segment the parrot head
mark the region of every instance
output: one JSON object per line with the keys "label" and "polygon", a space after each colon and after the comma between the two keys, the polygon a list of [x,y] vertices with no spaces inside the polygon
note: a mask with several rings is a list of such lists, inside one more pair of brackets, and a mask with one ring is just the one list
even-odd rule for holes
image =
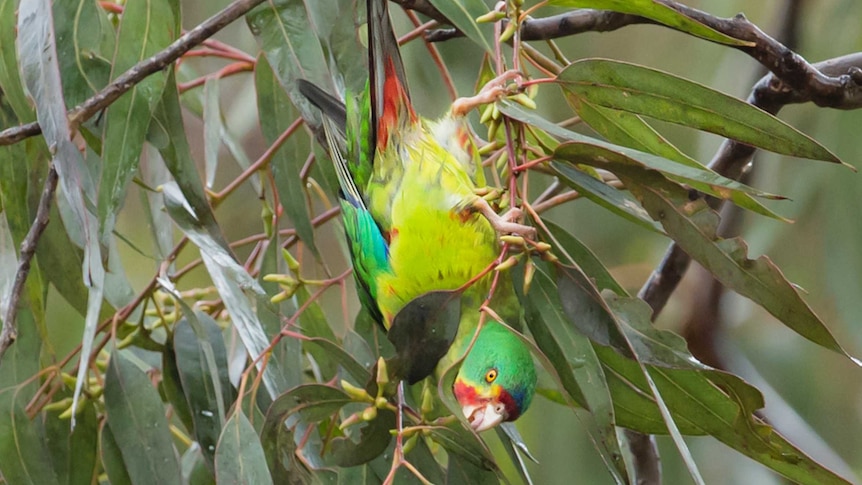
{"label": "parrot head", "polygon": [[490,322],[483,326],[472,348],[464,360],[454,383],[454,394],[472,428],[478,432],[492,428],[502,422],[513,421],[525,412],[531,403],[535,390],[537,378],[534,364],[528,348],[510,331],[496,322]]}

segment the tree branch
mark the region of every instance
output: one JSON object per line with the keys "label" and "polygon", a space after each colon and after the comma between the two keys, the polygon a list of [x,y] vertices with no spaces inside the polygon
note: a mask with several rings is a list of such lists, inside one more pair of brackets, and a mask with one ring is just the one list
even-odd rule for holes
{"label": "tree branch", "polygon": [[[638,296],[646,301],[652,309],[654,318],[660,313],[689,265],[690,259],[675,243],[671,243],[662,261],[639,292]],[[783,107],[790,104],[814,101],[817,95],[808,91],[790,91],[788,86],[774,74],[768,74],[757,82],[748,98],[748,102],[772,114],[776,114]],[[725,140],[708,166],[715,172],[737,181],[756,150],[754,147],[731,140]],[[842,76],[842,73],[862,71],[862,53],[856,53],[817,63],[812,67],[824,76]],[[708,203],[714,209],[719,207],[721,200],[709,198]],[[850,109],[850,104],[841,104],[842,108]]]}
{"label": "tree branch", "polygon": [[[70,111],[68,115],[69,124],[73,131],[82,123],[110,105],[126,92],[148,76],[166,68],[183,55],[262,2],[264,0],[236,0],[222,10],[180,37],[166,48],[155,55],[140,62],[125,72],[98,93]],[[0,134],[0,146],[13,144],[41,133],[41,126],[36,122],[5,129]]]}
{"label": "tree branch", "polygon": [[[747,41],[751,45],[727,46],[740,50],[756,60],[777,77],[769,82],[777,83],[770,90],[784,91],[788,101],[783,103],[811,101],[819,106],[843,109],[854,109],[862,107],[862,70],[855,64],[853,69],[845,70],[830,75],[807,62],[804,58],[765,33],[741,14],[731,18],[720,18],[690,7],[668,0],[656,0],[670,8],[716,31],[736,39]],[[609,32],[632,24],[657,24],[652,20],[634,15],[598,10],[581,9],[544,18],[529,18],[522,21],[521,36],[522,41],[551,39],[588,32]],[[425,38],[430,42],[438,42],[464,34],[454,29],[429,31]],[[798,95],[805,100],[796,100]]]}
{"label": "tree branch", "polygon": [[30,271],[32,259],[35,254],[39,240],[44,230],[48,226],[51,205],[58,181],[58,175],[53,163],[47,175],[39,202],[35,219],[21,245],[19,262],[2,327],[0,331],[0,362],[2,362],[3,355],[17,337],[17,328],[16,321],[20,299],[28,276]]}

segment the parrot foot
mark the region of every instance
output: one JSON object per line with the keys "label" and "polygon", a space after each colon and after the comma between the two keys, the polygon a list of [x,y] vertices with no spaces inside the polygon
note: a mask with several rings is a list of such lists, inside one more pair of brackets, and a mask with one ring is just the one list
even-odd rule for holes
{"label": "parrot foot", "polygon": [[522,77],[521,72],[516,70],[509,70],[485,84],[477,95],[470,97],[464,97],[456,99],[452,105],[451,111],[454,116],[465,116],[468,112],[477,107],[484,104],[492,103],[507,95],[514,94],[506,85],[509,81],[518,80]]}
{"label": "parrot foot", "polygon": [[482,214],[496,231],[503,234],[514,234],[529,239],[535,239],[536,235],[536,228],[522,224],[518,222],[523,216],[523,211],[517,208],[513,208],[502,215],[497,214],[486,200],[482,198],[477,198],[473,205],[474,209]]}

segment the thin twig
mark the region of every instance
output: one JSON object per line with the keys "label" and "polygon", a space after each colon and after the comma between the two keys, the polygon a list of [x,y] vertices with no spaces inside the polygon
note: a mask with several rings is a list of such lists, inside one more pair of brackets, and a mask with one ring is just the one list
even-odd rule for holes
{"label": "thin twig", "polygon": [[[236,0],[221,11],[189,31],[157,54],[136,64],[99,92],[68,113],[69,125],[73,129],[110,105],[126,92],[150,75],[162,70],[169,66],[181,56],[207,39],[235,20],[242,16],[264,0]],[[41,133],[41,128],[37,121],[0,131],[0,146],[13,144]]]}
{"label": "thin twig", "polygon": [[58,175],[53,163],[49,169],[38,205],[36,216],[21,246],[19,262],[2,327],[0,331],[0,363],[8,347],[17,339],[17,328],[16,321],[19,303],[31,266],[32,259],[35,254],[39,240],[49,222],[50,210],[58,182]]}

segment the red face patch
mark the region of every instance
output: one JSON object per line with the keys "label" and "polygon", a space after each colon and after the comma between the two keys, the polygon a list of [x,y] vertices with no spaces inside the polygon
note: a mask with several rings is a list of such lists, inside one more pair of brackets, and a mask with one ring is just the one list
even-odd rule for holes
{"label": "red face patch", "polygon": [[453,389],[454,394],[459,403],[463,405],[468,404],[475,404],[484,400],[478,396],[474,387],[460,380],[456,380]]}

